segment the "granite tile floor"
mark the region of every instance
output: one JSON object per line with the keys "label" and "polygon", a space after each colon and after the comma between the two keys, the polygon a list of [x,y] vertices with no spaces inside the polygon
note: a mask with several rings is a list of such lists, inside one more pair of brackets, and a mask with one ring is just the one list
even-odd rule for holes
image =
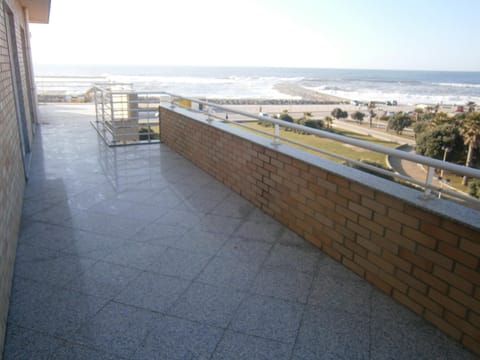
{"label": "granite tile floor", "polygon": [[41,105],[41,124],[36,135],[29,181],[25,193],[24,206],[11,299],[4,359],[349,359],[475,359],[474,355],[334,261],[162,144],[107,148],[88,121],[94,118],[91,105]]}

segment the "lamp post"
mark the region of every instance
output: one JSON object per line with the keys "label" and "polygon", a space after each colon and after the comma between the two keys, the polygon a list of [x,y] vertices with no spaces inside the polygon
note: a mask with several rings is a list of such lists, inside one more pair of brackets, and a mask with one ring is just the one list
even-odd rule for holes
{"label": "lamp post", "polygon": [[[443,178],[444,174],[444,170],[442,167],[439,178],[438,179],[440,182],[440,188],[443,189],[443,183],[444,183],[448,184],[450,180],[449,179],[445,179]],[[442,146],[442,148],[441,148],[444,152],[443,158],[443,162],[446,162],[446,158],[448,153],[449,152],[453,149],[449,146]],[[438,195],[438,198],[441,198],[442,194],[442,191],[440,191]]]}
{"label": "lamp post", "polygon": [[[448,153],[449,152],[453,149],[449,146],[442,146],[442,148],[441,148],[444,152],[443,158],[443,162],[446,162],[446,158]],[[440,178],[443,179],[444,171],[443,167],[440,174]]]}

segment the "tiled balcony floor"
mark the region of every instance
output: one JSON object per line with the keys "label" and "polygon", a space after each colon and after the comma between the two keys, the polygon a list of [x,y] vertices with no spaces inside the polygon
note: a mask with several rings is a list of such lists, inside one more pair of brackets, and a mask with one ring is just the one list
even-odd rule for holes
{"label": "tiled balcony floor", "polygon": [[92,107],[82,105],[41,105],[42,124],[35,141],[30,179],[26,192],[8,323],[5,359],[320,359],[466,359],[475,357],[430,325],[390,299],[263,213],[221,184],[163,145],[135,146],[108,149],[90,124]]}

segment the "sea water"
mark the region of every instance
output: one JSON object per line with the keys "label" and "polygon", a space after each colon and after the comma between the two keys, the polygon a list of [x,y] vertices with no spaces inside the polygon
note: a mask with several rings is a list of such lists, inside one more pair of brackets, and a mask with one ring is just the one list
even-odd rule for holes
{"label": "sea water", "polygon": [[405,104],[464,104],[471,100],[480,105],[480,72],[418,71],[338,69],[255,67],[207,67],[161,66],[77,65],[35,65],[35,71],[38,91],[47,90],[62,90],[71,94],[78,94],[86,91],[96,82],[118,82],[132,84],[137,91],[165,91],[189,97],[236,99],[246,98],[253,99],[293,99],[297,97],[279,92],[274,86],[280,83],[291,83],[311,90],[352,100],[365,101],[395,101]]}

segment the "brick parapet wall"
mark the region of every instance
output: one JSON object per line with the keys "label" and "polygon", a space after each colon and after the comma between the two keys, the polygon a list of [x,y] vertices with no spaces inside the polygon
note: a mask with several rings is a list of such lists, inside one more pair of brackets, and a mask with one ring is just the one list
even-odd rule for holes
{"label": "brick parapet wall", "polygon": [[343,166],[318,159],[318,165],[287,153],[288,146],[282,145],[277,150],[264,139],[260,139],[226,124],[210,125],[196,115],[161,107],[160,112],[161,137],[163,142],[254,204],[389,295],[432,323],[480,356],[480,232],[477,226],[456,220],[432,210],[436,207],[452,207],[460,213],[465,209],[442,200],[420,206],[416,200],[419,196],[417,191],[352,169],[342,170]]}
{"label": "brick parapet wall", "polygon": [[[0,0],[0,360],[2,356],[11,287],[22,206],[25,180],[17,120],[16,113],[15,100],[13,92],[9,50],[7,42],[6,23],[4,8],[5,2]],[[13,12],[15,19],[15,26],[17,38],[21,32],[21,26],[25,24],[22,9],[18,1],[8,0],[7,4]],[[24,56],[21,47],[18,47],[19,55]],[[25,78],[21,85],[25,88]],[[31,140],[31,131],[29,131],[29,140]],[[33,119],[28,118],[28,123]]]}

